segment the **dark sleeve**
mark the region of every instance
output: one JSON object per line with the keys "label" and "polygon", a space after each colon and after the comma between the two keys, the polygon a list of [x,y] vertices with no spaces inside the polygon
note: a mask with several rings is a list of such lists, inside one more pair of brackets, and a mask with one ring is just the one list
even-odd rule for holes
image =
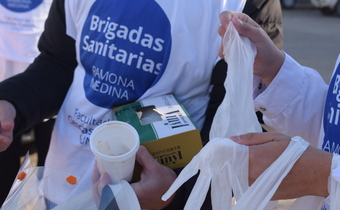
{"label": "dark sleeve", "polygon": [[41,53],[28,68],[22,73],[8,79],[0,83],[0,99],[6,100],[12,103],[16,109],[16,113],[14,134],[18,135],[22,132],[32,127],[46,118],[49,118],[57,114],[73,79],[74,70],[77,64],[75,50],[75,41],[66,34],[64,0],[55,0],[52,4],[48,17],[45,24],[45,28],[39,40],[38,47]]}

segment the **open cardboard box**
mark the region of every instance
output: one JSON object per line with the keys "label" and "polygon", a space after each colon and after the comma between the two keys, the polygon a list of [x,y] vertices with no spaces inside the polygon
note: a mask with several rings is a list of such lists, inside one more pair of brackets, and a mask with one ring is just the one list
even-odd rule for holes
{"label": "open cardboard box", "polygon": [[[161,164],[173,169],[185,167],[191,160],[202,148],[202,143],[199,130],[186,111],[173,94],[168,94],[157,97],[145,99],[113,109],[113,115],[115,120],[123,121],[133,126],[137,131],[140,137],[140,143],[145,146],[154,158]],[[139,179],[135,177],[140,173],[141,168],[137,163],[135,170],[134,181]]]}

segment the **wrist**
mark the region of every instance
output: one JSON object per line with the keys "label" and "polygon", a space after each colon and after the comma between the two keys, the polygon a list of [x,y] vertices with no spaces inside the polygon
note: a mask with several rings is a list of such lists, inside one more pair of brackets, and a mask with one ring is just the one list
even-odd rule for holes
{"label": "wrist", "polygon": [[261,75],[258,75],[267,87],[270,85],[270,84],[274,79],[280,70],[283,64],[285,59],[285,55],[283,51],[278,50],[274,52],[277,55],[273,56],[272,55],[273,59],[266,65],[266,68]]}

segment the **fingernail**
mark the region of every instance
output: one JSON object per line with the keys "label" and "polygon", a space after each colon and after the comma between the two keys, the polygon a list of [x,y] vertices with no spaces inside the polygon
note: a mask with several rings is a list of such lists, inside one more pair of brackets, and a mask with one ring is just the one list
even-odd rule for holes
{"label": "fingernail", "polygon": [[239,19],[237,19],[238,23],[239,24],[237,25],[242,27],[244,24],[244,22]]}
{"label": "fingernail", "polygon": [[230,136],[229,138],[235,142],[239,142],[240,140],[240,136]]}

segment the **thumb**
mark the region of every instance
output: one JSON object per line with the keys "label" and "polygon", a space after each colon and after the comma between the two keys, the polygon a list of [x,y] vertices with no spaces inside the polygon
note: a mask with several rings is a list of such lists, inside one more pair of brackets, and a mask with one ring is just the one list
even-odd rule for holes
{"label": "thumb", "polygon": [[262,28],[256,22],[251,19],[247,19],[243,20],[244,19],[240,18],[234,16],[232,19],[232,21],[236,29],[240,35],[249,38],[258,48],[257,44],[260,44],[267,40],[268,36]]}
{"label": "thumb", "polygon": [[10,103],[6,101],[2,100],[0,100],[0,118],[1,130],[6,131],[12,131],[14,128],[14,120],[16,115],[16,111],[13,105]]}
{"label": "thumb", "polygon": [[272,141],[274,141],[274,139],[272,135],[268,135],[268,133],[249,133],[245,134],[237,136],[234,136],[228,137],[235,142],[240,144],[249,146],[254,145],[263,144]]}
{"label": "thumb", "polygon": [[274,131],[272,132],[253,133],[249,133],[237,136],[233,136],[229,137],[229,138],[237,143],[249,146],[256,145],[264,144],[269,142],[280,141],[284,141],[289,142],[291,137],[282,133]]}
{"label": "thumb", "polygon": [[250,23],[242,21],[242,20],[234,16],[233,18],[232,16],[232,21],[235,27],[239,33],[240,35],[247,36],[245,35],[249,36],[249,35],[254,32],[251,31],[257,30],[258,27],[255,24],[255,26],[250,24]]}
{"label": "thumb", "polygon": [[145,146],[140,145],[140,146],[136,154],[136,158],[137,162],[145,169],[149,169],[148,170],[152,169],[155,165],[155,164],[159,164],[158,163],[154,158],[149,152],[146,148]]}
{"label": "thumb", "polygon": [[13,105],[7,101],[3,100],[0,100],[0,152],[6,150],[12,141],[14,125],[14,120],[16,115],[16,111]]}

